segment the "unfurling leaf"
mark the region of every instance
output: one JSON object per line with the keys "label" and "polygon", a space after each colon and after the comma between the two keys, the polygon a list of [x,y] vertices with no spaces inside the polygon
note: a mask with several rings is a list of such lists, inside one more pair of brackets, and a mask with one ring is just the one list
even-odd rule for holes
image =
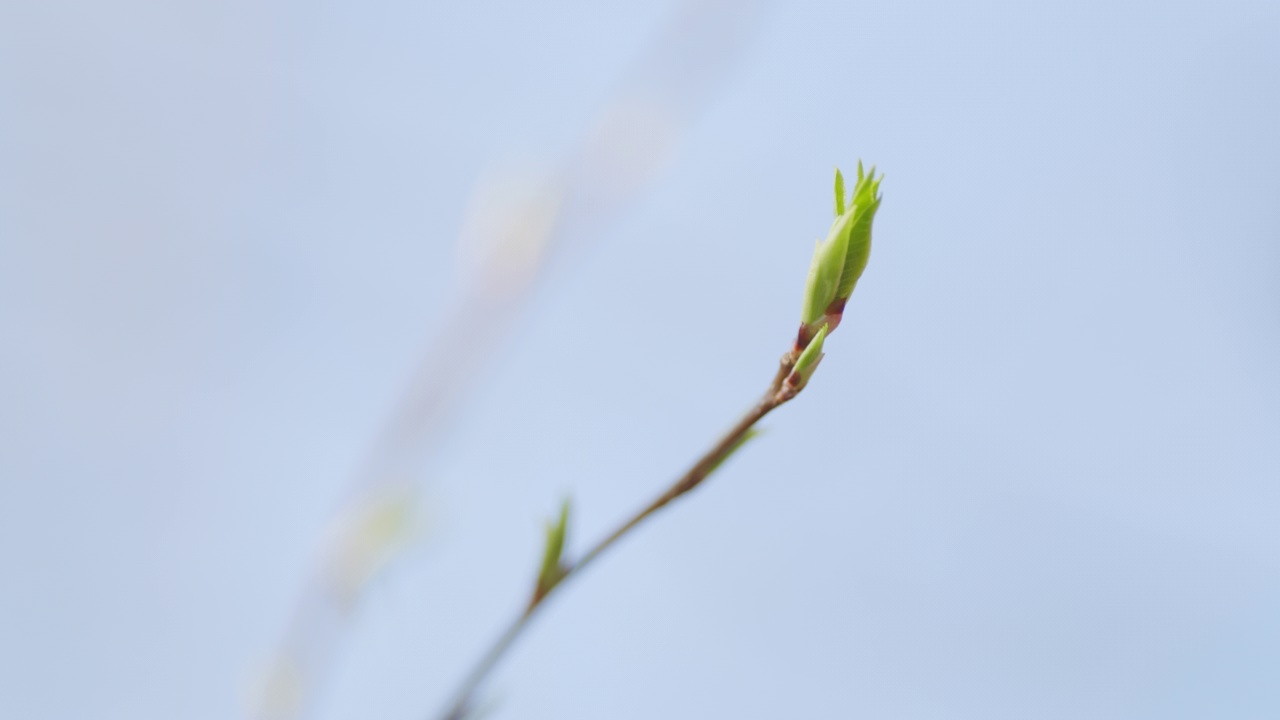
{"label": "unfurling leaf", "polygon": [[876,177],[875,168],[865,174],[859,161],[857,181],[849,201],[844,200],[844,177],[837,168],[835,183],[835,204],[836,216],[825,239],[817,243],[807,279],[801,318],[801,328],[796,349],[803,350],[823,323],[829,326],[829,332],[835,330],[842,317],[844,306],[866,266],[869,257],[873,221],[881,201],[879,190],[882,177]]}

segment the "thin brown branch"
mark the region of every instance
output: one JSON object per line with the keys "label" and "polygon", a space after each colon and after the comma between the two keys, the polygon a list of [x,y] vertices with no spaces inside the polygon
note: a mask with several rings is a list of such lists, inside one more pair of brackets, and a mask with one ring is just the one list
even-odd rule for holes
{"label": "thin brown branch", "polygon": [[460,685],[449,708],[440,716],[442,720],[463,720],[479,687],[526,628],[537,611],[553,593],[646,519],[676,499],[694,489],[706,479],[759,421],[772,411],[794,397],[798,391],[785,384],[795,362],[795,352],[788,352],[781,360],[777,374],[760,400],[696,462],[664,492],[586,552],[566,570],[559,582],[543,592],[535,592],[525,610],[513,621]]}

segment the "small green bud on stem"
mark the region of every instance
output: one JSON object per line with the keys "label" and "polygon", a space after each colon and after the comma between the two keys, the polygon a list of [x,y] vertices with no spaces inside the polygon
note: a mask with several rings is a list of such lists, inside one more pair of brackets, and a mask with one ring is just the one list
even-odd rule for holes
{"label": "small green bud on stem", "polygon": [[563,503],[557,520],[546,524],[546,536],[543,557],[532,602],[536,604],[559,583],[566,573],[566,568],[562,559],[571,502],[567,499]]}
{"label": "small green bud on stem", "polygon": [[792,369],[779,392],[779,396],[789,399],[802,390],[812,376],[824,356],[822,349],[830,327],[824,324],[799,355]]}

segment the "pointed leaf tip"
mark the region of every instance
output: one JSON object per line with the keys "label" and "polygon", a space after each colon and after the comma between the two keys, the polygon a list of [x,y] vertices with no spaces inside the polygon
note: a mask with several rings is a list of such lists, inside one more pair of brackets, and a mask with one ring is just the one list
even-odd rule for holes
{"label": "pointed leaf tip", "polygon": [[835,171],[834,189],[835,205],[835,215],[838,217],[844,214],[845,210],[845,185],[843,176],[838,166]]}

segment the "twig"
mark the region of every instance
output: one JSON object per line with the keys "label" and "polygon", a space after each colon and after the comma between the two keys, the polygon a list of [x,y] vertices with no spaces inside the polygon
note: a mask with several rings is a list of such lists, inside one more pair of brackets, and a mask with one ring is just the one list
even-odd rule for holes
{"label": "twig", "polygon": [[616,542],[649,517],[676,499],[697,487],[741,444],[755,425],[770,412],[795,397],[803,386],[796,387],[788,383],[796,358],[796,352],[788,352],[781,360],[778,372],[763,397],[708,451],[664,492],[586,552],[574,563],[565,569],[559,580],[544,591],[540,588],[534,592],[528,604],[471,671],[456,692],[449,708],[440,716],[441,720],[464,720],[474,694],[528,625],[536,612],[565,581],[577,574]]}
{"label": "twig", "polygon": [[770,412],[794,398],[805,387],[824,356],[822,352],[827,335],[840,325],[845,307],[869,258],[872,223],[881,201],[879,190],[882,177],[877,178],[874,167],[867,174],[859,161],[853,194],[846,199],[843,174],[837,169],[834,182],[835,218],[826,240],[817,243],[807,279],[800,326],[792,349],[783,356],[777,373],[762,398],[682,476],[663,493],[571,564],[561,561],[569,509],[566,501],[557,523],[549,523],[543,563],[529,603],[462,683],[442,720],[463,720],[478,689],[530,622],[537,610],[570,576],[576,575],[615,543],[649,517],[703,482],[736,450],[751,437],[752,428]]}

